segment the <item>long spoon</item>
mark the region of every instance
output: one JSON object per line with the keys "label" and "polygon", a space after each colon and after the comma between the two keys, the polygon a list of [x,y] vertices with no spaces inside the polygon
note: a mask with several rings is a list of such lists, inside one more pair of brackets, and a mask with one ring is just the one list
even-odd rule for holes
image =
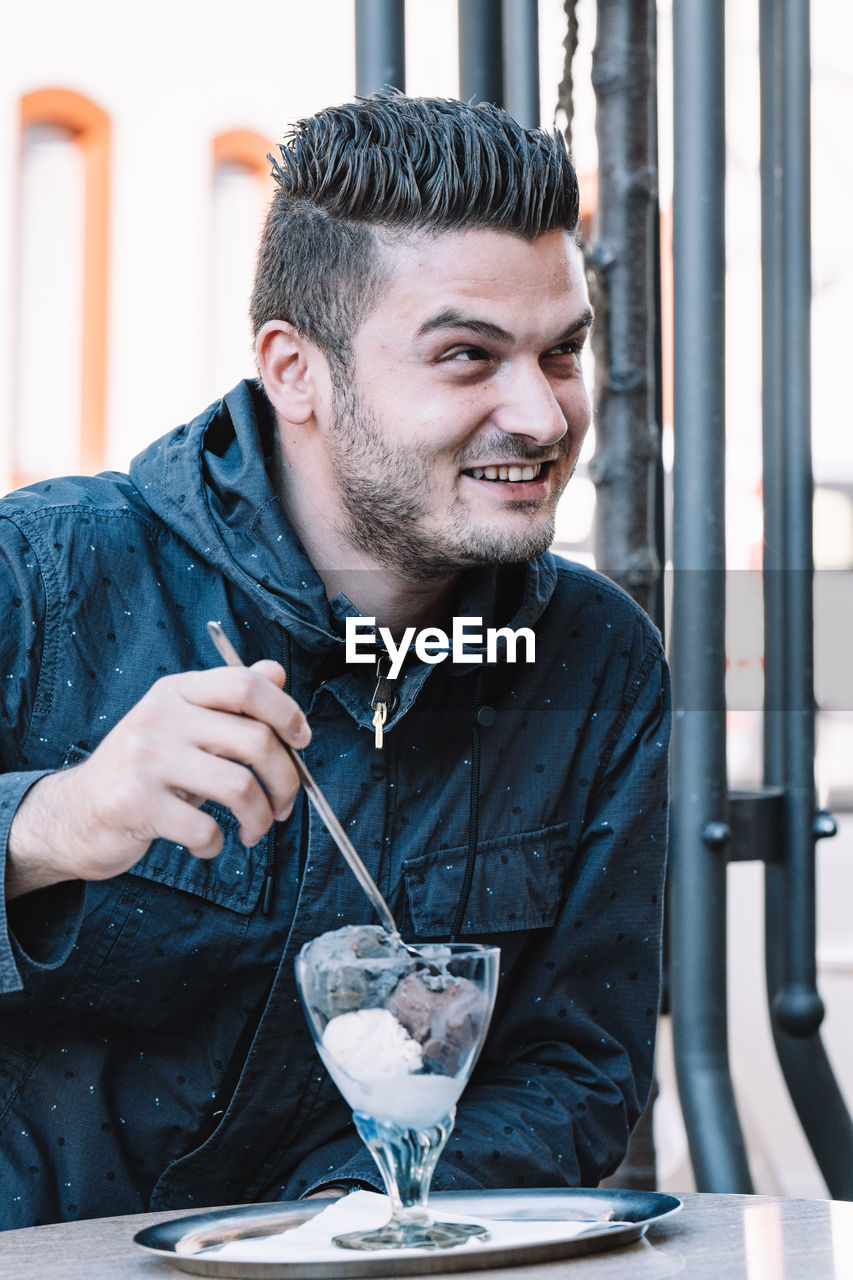
{"label": "long spoon", "polygon": [[[397,939],[402,941],[390,909],[360,857],[339,822],[327,800],[298,752],[282,739],[282,744],[287,752],[308,795],[322,821],[388,930]],[[227,665],[237,667],[245,666],[219,623],[210,620],[207,624],[207,630],[218,652]]]}

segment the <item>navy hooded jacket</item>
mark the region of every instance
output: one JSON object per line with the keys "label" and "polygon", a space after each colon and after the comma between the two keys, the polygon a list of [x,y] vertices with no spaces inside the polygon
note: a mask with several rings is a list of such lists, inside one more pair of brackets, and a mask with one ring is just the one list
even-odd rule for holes
{"label": "navy hooded jacket", "polygon": [[[398,680],[381,750],[373,746],[373,667],[345,664],[344,620],[357,611],[343,596],[330,600],[288,523],[267,477],[273,419],[263,392],[248,382],[135,458],[129,473],[55,480],[14,493],[0,503],[0,716],[0,852],[20,798],[41,775],[80,762],[161,675],[218,664],[204,624],[219,619],[247,662],[277,657],[314,730],[305,758],[409,937],[489,940],[502,948],[501,980],[493,1026],[432,1185],[437,1189],[594,1184],[616,1166],[649,1091],[658,1003],[667,786],[668,690],[659,637],[642,612],[609,580],[548,554],[531,563],[464,574],[454,613],[536,632],[536,660],[424,664],[411,654]],[[233,815],[210,805],[227,837],[220,857],[208,862],[159,840],[129,872],[101,883],[64,883],[12,901],[0,928],[0,1226],[140,1211],[298,1197],[327,1183],[382,1183],[313,1047],[295,989],[293,956],[319,932],[372,918],[367,900],[303,796],[291,817],[248,852],[239,844]]]}

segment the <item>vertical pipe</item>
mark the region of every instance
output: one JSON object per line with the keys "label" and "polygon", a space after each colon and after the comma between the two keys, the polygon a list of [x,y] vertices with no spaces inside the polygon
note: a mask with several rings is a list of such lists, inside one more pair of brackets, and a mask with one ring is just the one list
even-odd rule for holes
{"label": "vertical pipe", "polygon": [[[810,124],[809,12],[807,0],[794,0],[781,10],[775,0],[760,0],[762,235],[762,329],[763,335],[765,672],[764,759],[765,783],[785,786],[786,826],[783,862],[765,869],[766,893],[765,918],[767,985],[773,1009],[772,1026],[779,1061],[794,1104],[831,1195],[840,1199],[853,1199],[853,1125],[818,1032],[823,1007],[816,989],[815,930],[813,639],[811,519],[812,483],[810,432]],[[792,340],[800,357],[791,360]]]}
{"label": "vertical pipe", "polygon": [[538,31],[538,0],[502,0],[504,88],[504,105],[511,115],[526,128],[536,128],[540,122],[540,97]]}
{"label": "vertical pipe", "polygon": [[501,6],[499,0],[458,0],[459,64],[460,99],[467,101],[486,101],[503,106],[502,35]]}
{"label": "vertical pipe", "polygon": [[[654,321],[652,335],[653,384],[654,388],[653,415],[656,451],[652,490],[652,542],[657,570],[656,580],[649,606],[650,615],[665,641],[666,627],[665,587],[663,569],[667,562],[667,537],[665,475],[661,443],[664,416],[663,403],[663,323],[661,219],[659,180],[658,65],[658,13],[656,3],[651,5],[649,28],[649,96],[648,107],[649,153],[655,176],[652,243],[653,249],[652,284]],[[664,984],[662,1012],[668,1012],[668,950],[664,949]]]}
{"label": "vertical pipe", "polygon": [[[814,700],[812,578],[812,469],[810,431],[810,319],[811,297],[810,242],[810,61],[808,0],[790,0],[776,13],[782,32],[781,229],[781,340],[782,446],[784,508],[783,543],[784,674],[786,731],[784,735],[789,841],[786,860],[789,880],[787,933],[786,990],[777,996],[776,1013],[781,1026],[805,1035],[817,1029],[824,1013],[816,989],[815,876]],[[793,349],[802,354],[792,360]]]}
{"label": "vertical pipe", "polygon": [[405,57],[404,0],[355,0],[356,34],[356,92],[360,97],[379,91],[388,86],[405,90]]}
{"label": "vertical pipe", "polygon": [[674,793],[670,906],[672,1015],[678,1083],[698,1189],[707,1191],[751,1192],[752,1186],[727,1063],[726,894],[727,785],[725,736],[724,451],[724,191],[725,157],[723,0],[679,0],[674,6],[674,407],[675,411],[673,649],[675,683]]}
{"label": "vertical pipe", "polygon": [[780,43],[776,26],[777,0],[760,0],[760,38],[761,184],[762,375],[764,537],[763,541],[764,643],[764,778],[766,785],[785,785],[785,720],[782,713],[785,691],[783,663],[785,630],[782,587],[784,537],[783,464],[781,444],[782,412],[781,370],[781,311],[782,247],[781,216],[782,164],[780,151],[782,82]]}

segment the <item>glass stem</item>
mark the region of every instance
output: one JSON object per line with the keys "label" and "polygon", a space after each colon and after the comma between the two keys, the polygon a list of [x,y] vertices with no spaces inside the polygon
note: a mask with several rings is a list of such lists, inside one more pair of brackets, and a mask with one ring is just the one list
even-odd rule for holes
{"label": "glass stem", "polygon": [[438,1125],[422,1129],[410,1129],[379,1120],[359,1111],[353,1113],[354,1123],[363,1141],[370,1151],[381,1173],[392,1207],[392,1221],[403,1222],[427,1221],[427,1200],[432,1176],[439,1157],[453,1128],[455,1117],[455,1108]]}

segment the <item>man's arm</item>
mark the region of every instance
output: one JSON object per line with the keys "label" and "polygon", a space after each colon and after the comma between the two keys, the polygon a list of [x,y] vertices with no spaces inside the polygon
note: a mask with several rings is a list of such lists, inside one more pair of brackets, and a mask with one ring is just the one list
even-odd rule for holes
{"label": "man's arm", "polygon": [[55,771],[28,765],[25,748],[42,662],[42,640],[45,634],[45,599],[36,556],[21,534],[3,519],[0,523],[0,601],[9,623],[0,636],[0,668],[9,674],[0,683],[0,883],[0,993],[21,990],[21,960],[40,968],[59,968],[69,956],[82,920],[85,881],[114,876],[140,860],[151,841],[161,836],[184,845],[188,856],[215,857],[223,838],[213,818],[198,809],[208,797],[233,810],[241,823],[240,836],[249,847],[258,841],[274,819],[288,815],[299,783],[280,739],[302,748],[310,739],[310,731],[299,707],[281,689],[285,675],[278,663],[262,662],[248,669],[221,668],[166,677],[150,689],[83,763]]}
{"label": "man's arm", "polygon": [[121,873],[141,858],[152,841],[161,837],[183,845],[191,855],[211,859],[222,849],[222,835],[214,819],[199,809],[207,798],[230,808],[241,822],[240,835],[247,847],[256,843],[275,820],[289,815],[299,782],[281,740],[301,749],[310,741],[310,730],[298,705],[283,691],[284,673],[278,662],[260,662],[248,669],[219,668],[185,673],[159,679],[82,764],[52,772],[28,769],[25,748],[39,684],[48,614],[39,556],[22,531],[8,519],[0,519],[0,610],[6,622],[0,632],[0,723],[0,872],[6,872],[3,897],[8,900],[63,882],[103,879]]}
{"label": "man's arm", "polygon": [[240,822],[240,837],[248,848],[258,842],[274,821],[290,814],[298,787],[298,778],[282,742],[301,749],[310,741],[310,730],[301,709],[283,690],[284,672],[277,662],[262,661],[247,669],[223,668],[163,677],[118,724],[86,761],[76,766],[42,778],[28,791],[16,813],[9,832],[6,873],[6,899],[68,880],[100,880],[122,873],[139,860],[154,839],[163,838],[184,846],[192,856],[212,859],[222,848],[222,834],[214,819],[199,808],[208,799],[230,808]]}

